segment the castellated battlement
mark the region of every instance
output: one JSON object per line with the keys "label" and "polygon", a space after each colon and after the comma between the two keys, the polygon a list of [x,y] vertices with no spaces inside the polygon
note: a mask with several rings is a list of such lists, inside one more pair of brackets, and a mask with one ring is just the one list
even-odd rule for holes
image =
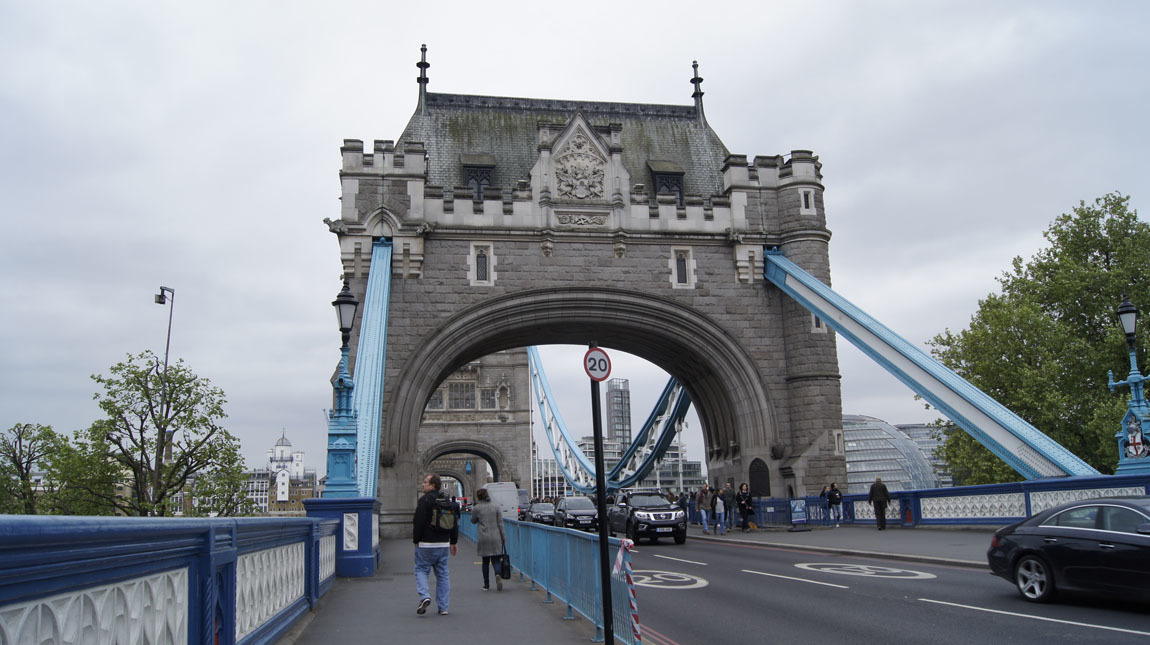
{"label": "castellated battlement", "polygon": [[402,151],[397,153],[393,141],[387,140],[374,140],[372,153],[364,153],[364,141],[357,139],[345,139],[340,149],[343,160],[341,172],[345,173],[381,176],[385,174],[406,175],[424,175],[426,171],[426,151],[422,142],[409,142],[405,144]]}

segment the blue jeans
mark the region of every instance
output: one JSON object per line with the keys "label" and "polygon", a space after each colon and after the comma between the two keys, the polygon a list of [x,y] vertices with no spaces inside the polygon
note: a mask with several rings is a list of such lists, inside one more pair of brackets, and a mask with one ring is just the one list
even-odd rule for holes
{"label": "blue jeans", "polygon": [[414,569],[417,591],[420,599],[431,597],[429,591],[429,572],[434,569],[436,580],[436,603],[439,611],[447,611],[449,607],[450,581],[448,566],[448,560],[450,556],[450,548],[446,547],[428,548],[421,548],[417,546],[415,550],[414,561]]}
{"label": "blue jeans", "polygon": [[701,517],[701,521],[704,533],[708,532],[708,511],[700,508],[699,512]]}
{"label": "blue jeans", "polygon": [[831,511],[831,515],[833,519],[836,524],[842,521],[842,507],[841,503],[839,504],[831,504],[830,507]]}
{"label": "blue jeans", "polygon": [[725,515],[726,515],[725,511],[721,512],[717,511],[715,513],[716,519],[715,517],[716,531],[720,534],[725,534],[726,525],[725,520],[726,520]]}

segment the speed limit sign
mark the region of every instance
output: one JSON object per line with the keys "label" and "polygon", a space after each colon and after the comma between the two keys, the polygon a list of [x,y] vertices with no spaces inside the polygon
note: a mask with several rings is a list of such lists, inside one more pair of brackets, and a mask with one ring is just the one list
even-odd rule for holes
{"label": "speed limit sign", "polygon": [[588,376],[595,381],[601,382],[607,379],[611,370],[611,363],[607,354],[603,349],[596,347],[592,347],[586,353],[584,357],[584,368]]}

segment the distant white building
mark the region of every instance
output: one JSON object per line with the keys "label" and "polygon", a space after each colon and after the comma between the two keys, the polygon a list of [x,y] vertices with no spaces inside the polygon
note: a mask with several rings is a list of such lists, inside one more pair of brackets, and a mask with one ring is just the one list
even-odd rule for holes
{"label": "distant white building", "polygon": [[302,500],[318,496],[315,468],[306,468],[304,451],[292,450],[292,445],[284,432],[273,448],[267,450],[267,461],[265,466],[248,472],[248,497],[254,501],[261,513],[277,515],[304,515]]}
{"label": "distant white building", "polygon": [[943,485],[924,449],[904,431],[880,419],[859,415],[843,415],[843,426],[847,471],[847,485],[839,487],[850,494],[866,494],[876,477],[881,477],[890,491],[936,488]]}

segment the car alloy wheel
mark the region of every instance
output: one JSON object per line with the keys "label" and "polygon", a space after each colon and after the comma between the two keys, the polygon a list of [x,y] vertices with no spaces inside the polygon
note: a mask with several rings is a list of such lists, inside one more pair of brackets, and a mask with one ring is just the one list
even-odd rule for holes
{"label": "car alloy wheel", "polygon": [[1047,566],[1042,559],[1033,555],[1026,555],[1019,559],[1015,567],[1015,581],[1020,594],[1028,601],[1041,603],[1050,601],[1054,595],[1054,582]]}

